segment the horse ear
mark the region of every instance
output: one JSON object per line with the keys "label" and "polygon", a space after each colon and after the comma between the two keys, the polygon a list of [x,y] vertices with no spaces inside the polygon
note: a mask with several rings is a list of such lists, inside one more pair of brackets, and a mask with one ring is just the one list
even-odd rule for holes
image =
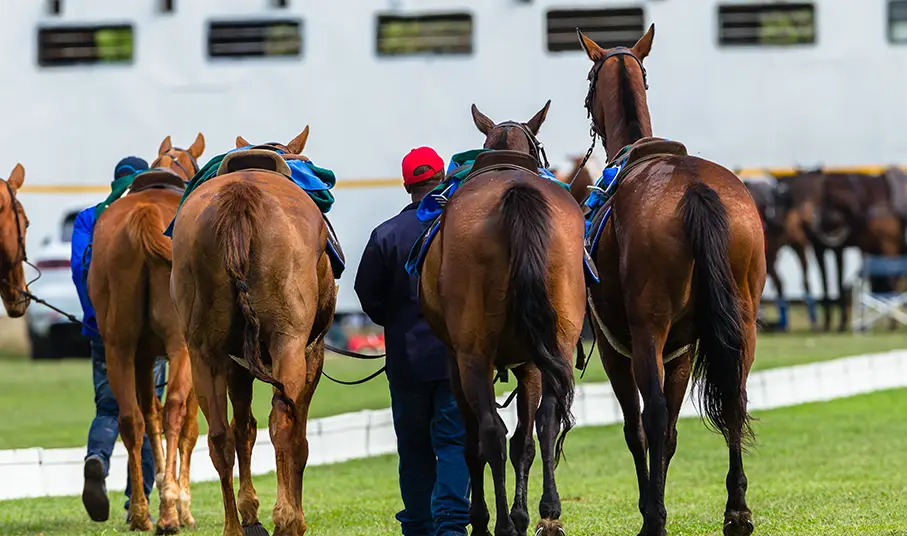
{"label": "horse ear", "polygon": [[196,159],[200,157],[204,151],[205,147],[205,139],[202,133],[199,132],[196,139],[190,147],[189,146],[188,152]]}
{"label": "horse ear", "polygon": [[494,128],[495,124],[491,119],[480,112],[475,104],[472,104],[471,111],[474,122],[480,132],[481,132],[487,136],[490,131]]}
{"label": "horse ear", "polygon": [[647,31],[632,48],[633,52],[641,61],[648,56],[651,50],[654,38],[655,26],[653,22]]}
{"label": "horse ear", "polygon": [[252,144],[247,141],[241,136],[237,136],[235,141],[236,147],[236,148],[240,148],[245,147],[250,145]]}
{"label": "horse ear", "polygon": [[541,126],[545,120],[552,100],[549,99],[543,108],[531,118],[527,124],[528,127],[534,135],[537,135],[539,131]]}
{"label": "horse ear", "polygon": [[303,131],[286,146],[292,153],[297,155],[302,154],[304,148],[306,144],[309,133],[309,125],[307,125]]}
{"label": "horse ear", "polygon": [[605,50],[603,49],[591,39],[587,37],[577,28],[577,35],[587,55],[591,61],[596,62],[600,60],[605,54]]}
{"label": "horse ear", "polygon": [[168,135],[162,142],[159,148],[159,155],[162,155],[172,149],[171,135]]}
{"label": "horse ear", "polygon": [[21,163],[17,163],[10,174],[8,181],[9,185],[15,190],[21,188],[24,182],[25,174],[24,168]]}

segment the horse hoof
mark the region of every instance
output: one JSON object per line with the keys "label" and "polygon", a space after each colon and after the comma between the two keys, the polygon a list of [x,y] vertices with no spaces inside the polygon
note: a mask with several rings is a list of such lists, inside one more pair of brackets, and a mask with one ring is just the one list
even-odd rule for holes
{"label": "horse hoof", "polygon": [[196,523],[195,518],[190,515],[180,518],[180,526],[182,527],[194,529],[196,527]]}
{"label": "horse hoof", "polygon": [[159,536],[162,535],[169,535],[178,534],[180,529],[179,524],[163,524],[159,522],[156,527],[155,534]]}
{"label": "horse hoof", "polygon": [[750,536],[754,530],[754,525],[751,519],[751,514],[748,512],[730,512],[726,514],[724,528],[723,532],[725,536]]}
{"label": "horse hoof", "polygon": [[566,536],[566,533],[560,520],[543,519],[538,522],[536,527],[535,536]]}
{"label": "horse hoof", "polygon": [[244,536],[269,536],[268,532],[261,523],[257,523],[250,525],[243,525],[242,528]]}

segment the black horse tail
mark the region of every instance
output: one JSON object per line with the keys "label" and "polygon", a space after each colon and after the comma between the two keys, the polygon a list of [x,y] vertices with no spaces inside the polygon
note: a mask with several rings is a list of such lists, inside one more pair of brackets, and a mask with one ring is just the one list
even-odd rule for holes
{"label": "black horse tail", "polygon": [[552,305],[547,288],[547,261],[549,238],[551,230],[551,210],[541,192],[536,188],[524,182],[516,182],[503,193],[500,206],[500,223],[509,243],[510,257],[510,275],[508,303],[508,315],[517,335],[531,353],[533,363],[540,369],[543,381],[543,392],[555,400],[555,414],[561,429],[555,448],[555,464],[560,459],[566,434],[574,425],[571,409],[574,395],[574,379],[569,361],[563,357],[558,341],[558,331],[557,312]]}
{"label": "black horse tail", "polygon": [[260,189],[248,181],[237,181],[224,186],[219,197],[215,227],[215,233],[219,241],[223,246],[223,262],[228,276],[235,286],[237,293],[237,303],[245,323],[243,342],[244,359],[247,363],[249,372],[257,379],[275,387],[292,407],[292,401],[287,397],[283,383],[267,371],[262,361],[259,340],[260,322],[253,305],[247,279],[249,269],[252,234],[252,222],[262,211],[262,194]]}
{"label": "black horse tail", "polygon": [[693,292],[696,310],[695,322],[699,340],[693,371],[694,381],[698,384],[701,409],[708,422],[721,433],[729,444],[735,440],[735,430],[740,430],[741,447],[747,445],[754,438],[746,405],[746,393],[743,387],[744,363],[746,341],[739,298],[728,255],[730,230],[727,212],[716,191],[704,183],[698,182],[689,187],[683,196],[681,209],[684,226],[693,252]]}

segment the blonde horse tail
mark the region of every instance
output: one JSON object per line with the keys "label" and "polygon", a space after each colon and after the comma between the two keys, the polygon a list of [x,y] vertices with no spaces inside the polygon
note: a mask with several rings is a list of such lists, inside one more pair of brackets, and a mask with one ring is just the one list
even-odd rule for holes
{"label": "blonde horse tail", "polygon": [[262,214],[262,193],[260,189],[249,182],[235,181],[224,186],[217,199],[217,210],[215,232],[218,242],[223,246],[223,261],[225,269],[237,292],[237,302],[245,322],[243,353],[251,374],[257,379],[275,387],[292,408],[292,401],[286,394],[284,385],[266,370],[261,358],[261,352],[259,342],[260,322],[253,305],[247,279],[250,262],[250,254],[253,231],[253,221]]}

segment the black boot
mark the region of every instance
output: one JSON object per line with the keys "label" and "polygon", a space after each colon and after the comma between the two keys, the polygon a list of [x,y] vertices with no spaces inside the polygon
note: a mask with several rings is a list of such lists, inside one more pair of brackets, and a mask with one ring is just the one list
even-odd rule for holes
{"label": "black boot", "polygon": [[82,494],[82,502],[87,512],[92,520],[98,522],[103,522],[107,520],[109,516],[109,501],[107,495],[105,479],[106,478],[103,463],[99,457],[92,456],[85,460],[84,471],[84,486]]}

